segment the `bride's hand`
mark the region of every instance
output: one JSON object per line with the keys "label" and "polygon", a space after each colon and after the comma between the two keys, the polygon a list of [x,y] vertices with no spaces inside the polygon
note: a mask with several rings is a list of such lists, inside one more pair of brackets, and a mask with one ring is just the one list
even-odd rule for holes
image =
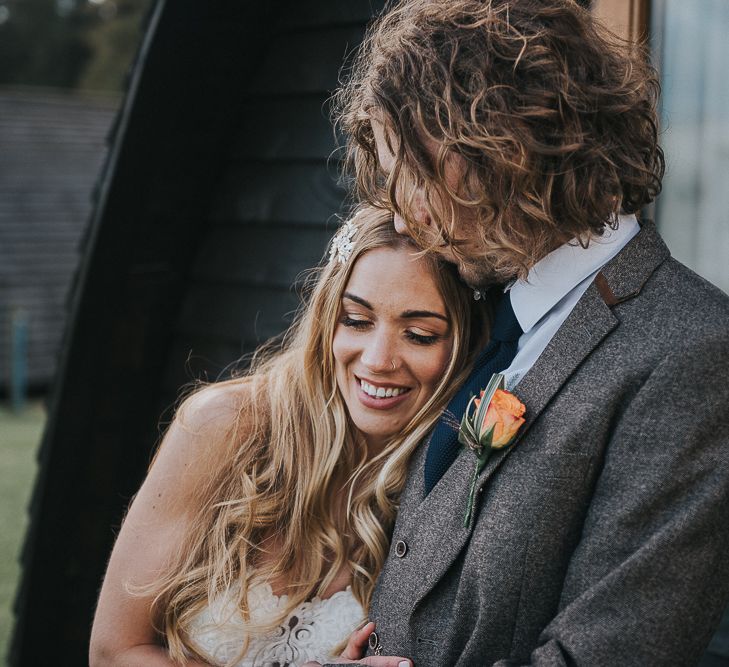
{"label": "bride's hand", "polygon": [[375,623],[369,620],[364,626],[356,630],[351,634],[347,645],[339,657],[345,660],[358,660],[364,657],[370,636],[375,629]]}
{"label": "bride's hand", "polygon": [[[375,630],[375,623],[370,621],[361,628],[353,632],[350,637],[347,645],[337,661],[329,664],[350,664],[354,663],[371,667],[412,667],[412,662],[406,658],[390,656],[372,656],[363,658],[368,642],[370,634]],[[321,664],[316,662],[307,662],[301,667],[321,667]]]}

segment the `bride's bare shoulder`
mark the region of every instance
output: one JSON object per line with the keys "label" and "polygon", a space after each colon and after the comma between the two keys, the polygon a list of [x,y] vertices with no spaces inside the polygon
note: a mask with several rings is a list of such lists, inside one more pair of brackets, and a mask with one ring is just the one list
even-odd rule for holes
{"label": "bride's bare shoulder", "polygon": [[150,470],[150,477],[166,480],[174,480],[184,497],[186,489],[192,493],[200,482],[205,482],[215,470],[225,463],[240,440],[241,433],[246,427],[249,400],[251,391],[246,381],[208,385],[189,396],[182,402],[163,438]]}
{"label": "bride's bare shoulder", "polygon": [[231,381],[208,385],[187,397],[180,405],[171,426],[187,431],[192,437],[202,437],[206,439],[212,439],[239,425],[241,419],[245,419],[251,395],[250,383],[244,379],[239,381]]}

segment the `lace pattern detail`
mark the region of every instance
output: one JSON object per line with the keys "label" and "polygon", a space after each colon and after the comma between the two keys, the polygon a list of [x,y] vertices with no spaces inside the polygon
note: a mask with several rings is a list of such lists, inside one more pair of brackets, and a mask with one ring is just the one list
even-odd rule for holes
{"label": "lace pattern detail", "polygon": [[[311,659],[323,663],[335,657],[330,653],[338,644],[347,638],[366,615],[349,588],[323,600],[317,597],[301,604],[290,613],[279,627],[266,634],[253,637],[243,658],[234,664],[235,667],[298,667]],[[225,665],[238,656],[246,633],[245,623],[237,609],[234,590],[229,596],[220,596],[196,616],[191,625],[190,639],[199,650],[214,660],[216,665]],[[264,622],[274,616],[288,602],[288,595],[274,596],[270,584],[260,584],[249,587],[248,597],[251,619],[255,622]]]}

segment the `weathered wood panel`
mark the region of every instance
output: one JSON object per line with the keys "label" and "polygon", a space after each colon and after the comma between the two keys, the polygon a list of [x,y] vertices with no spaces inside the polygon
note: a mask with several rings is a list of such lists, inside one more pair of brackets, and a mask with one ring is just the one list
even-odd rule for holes
{"label": "weathered wood panel", "polygon": [[309,96],[291,96],[250,100],[243,106],[242,113],[246,119],[246,124],[234,143],[231,154],[232,160],[273,160],[280,161],[303,160],[327,160],[333,155],[334,133],[329,117],[329,109],[326,99],[322,101],[322,93],[317,93]]}
{"label": "weathered wood panel", "polygon": [[298,225],[269,225],[264,223],[260,225],[243,225],[233,224],[213,227],[204,240],[194,265],[191,278],[193,282],[211,282],[250,286],[263,285],[280,289],[287,289],[302,278],[302,267],[313,266],[321,257],[330,237],[330,233],[322,223],[309,228]]}
{"label": "weathered wood panel", "polygon": [[251,289],[244,285],[216,284],[205,284],[199,283],[192,286],[187,294],[177,327],[178,335],[196,338],[215,330],[215,337],[227,343],[240,342],[241,349],[247,350],[260,344],[278,333],[291,322],[298,303],[297,295],[288,289],[279,289],[267,286],[261,286]]}
{"label": "weathered wood panel", "polygon": [[592,0],[591,9],[597,19],[622,38],[634,42],[644,41],[649,35],[650,11],[650,0]]}
{"label": "weathered wood panel", "polygon": [[316,4],[300,2],[292,4],[282,17],[279,27],[280,30],[295,29],[299,30],[309,27],[336,26],[354,24],[360,29],[375,13],[381,9],[382,2],[369,0],[348,0],[344,2],[340,0],[317,0]]}
{"label": "weathered wood panel", "polygon": [[176,398],[201,381],[206,382],[227,377],[237,369],[244,369],[247,365],[244,356],[246,352],[239,341],[226,342],[221,340],[211,332],[202,337],[195,337],[188,334],[178,336],[170,343],[168,357],[168,368],[163,387],[164,395],[170,397],[165,407],[174,405]]}
{"label": "weathered wood panel", "polygon": [[339,210],[345,192],[335,181],[337,175],[335,166],[320,162],[308,163],[249,163],[231,166],[223,178],[211,209],[211,218],[214,222],[235,220],[249,222],[285,222],[320,223],[327,220]]}
{"label": "weathered wood panel", "polygon": [[272,40],[265,60],[248,87],[247,94],[252,97],[266,96],[277,96],[326,91],[333,91],[337,86],[339,69],[346,56],[350,54],[361,41],[363,32],[362,26],[345,26],[279,34]]}

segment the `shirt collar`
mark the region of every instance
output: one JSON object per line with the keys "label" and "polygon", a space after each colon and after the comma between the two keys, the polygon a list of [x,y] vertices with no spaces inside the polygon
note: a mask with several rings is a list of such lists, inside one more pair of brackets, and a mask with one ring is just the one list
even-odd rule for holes
{"label": "shirt collar", "polygon": [[619,215],[617,230],[606,227],[603,235],[590,240],[588,247],[584,248],[575,240],[564,244],[547,255],[534,265],[529,272],[526,281],[518,280],[509,287],[512,305],[520,325],[525,333],[531,329],[570,292],[584,280],[596,272],[616,255],[640,229],[635,215]]}

